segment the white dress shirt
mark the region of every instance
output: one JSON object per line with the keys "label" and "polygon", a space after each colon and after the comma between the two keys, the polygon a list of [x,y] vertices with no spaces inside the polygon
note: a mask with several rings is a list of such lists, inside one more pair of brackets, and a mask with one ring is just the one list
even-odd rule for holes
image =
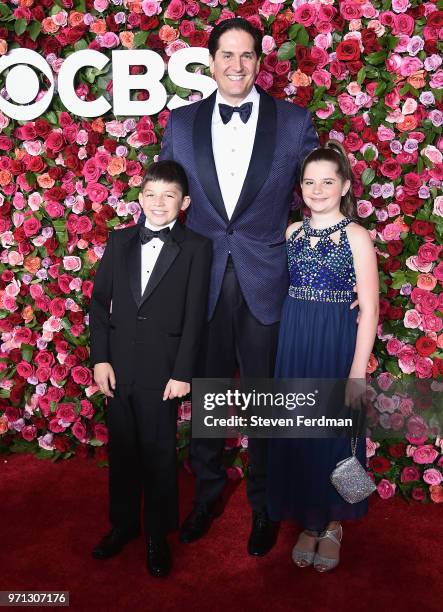
{"label": "white dress shirt", "polygon": [[[160,238],[153,237],[148,243],[141,245],[141,294],[143,295],[144,292],[164,243]],[[164,226],[155,226],[149,223],[147,219],[145,222],[145,226],[153,231],[159,231],[165,227],[169,227],[171,231],[176,221],[176,219],[169,224]]]}
{"label": "white dress shirt", "polygon": [[245,180],[251,158],[257,126],[260,96],[254,86],[248,96],[237,105],[249,102],[253,103],[251,114],[247,123],[243,123],[238,112],[233,113],[231,120],[225,125],[221,119],[218,104],[228,104],[217,90],[211,125],[213,154],[220,187],[228,218],[230,219],[237,203]]}

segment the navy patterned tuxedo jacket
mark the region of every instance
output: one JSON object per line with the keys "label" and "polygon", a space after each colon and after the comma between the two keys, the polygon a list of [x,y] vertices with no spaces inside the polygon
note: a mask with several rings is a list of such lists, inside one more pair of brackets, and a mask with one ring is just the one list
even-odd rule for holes
{"label": "navy patterned tuxedo jacket", "polygon": [[208,318],[212,317],[220,291],[229,253],[231,253],[241,290],[252,314],[264,325],[279,321],[282,304],[288,288],[288,275],[285,242],[285,233],[295,185],[298,180],[301,163],[307,154],[319,144],[309,111],[294,104],[274,99],[257,87],[260,94],[259,116],[251,160],[239,199],[230,220],[227,216],[219,185],[212,148],[211,125],[216,92],[202,101],[172,110],[164,134],[160,158],[178,161],[187,171],[192,202],[187,215],[187,227],[213,240],[213,255],[208,308]]}

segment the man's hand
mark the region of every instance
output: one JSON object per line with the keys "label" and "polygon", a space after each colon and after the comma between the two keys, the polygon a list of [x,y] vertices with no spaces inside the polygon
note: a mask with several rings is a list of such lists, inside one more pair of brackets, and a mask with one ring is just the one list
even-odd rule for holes
{"label": "man's hand", "polygon": [[95,364],[94,369],[94,379],[100,390],[106,397],[114,397],[114,393],[110,389],[115,390],[116,384],[116,380],[114,371],[110,363],[106,362]]}
{"label": "man's hand", "polygon": [[163,396],[164,401],[168,399],[180,398],[186,396],[190,391],[190,384],[185,382],[179,381],[172,379],[170,379],[167,384]]}

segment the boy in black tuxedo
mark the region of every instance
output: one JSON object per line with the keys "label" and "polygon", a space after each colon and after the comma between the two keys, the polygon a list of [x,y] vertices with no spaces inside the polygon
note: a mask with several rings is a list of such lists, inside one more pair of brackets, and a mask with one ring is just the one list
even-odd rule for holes
{"label": "boy in black tuxedo", "polygon": [[91,360],[97,385],[108,398],[110,518],[112,529],[92,551],[96,559],[108,558],[118,553],[128,541],[140,534],[140,494],[144,493],[144,524],[147,541],[147,561],[150,574],[163,577],[169,573],[171,563],[166,533],[178,527],[178,500],[176,466],[176,437],[177,399],[188,394],[198,352],[200,337],[205,321],[212,250],[211,241],[183,226],[177,219],[180,210],[186,210],[190,203],[187,178],[182,166],[172,161],[160,161],[149,166],[141,186],[139,200],[146,217],[145,223],[111,233],[96,275],[90,308]]}

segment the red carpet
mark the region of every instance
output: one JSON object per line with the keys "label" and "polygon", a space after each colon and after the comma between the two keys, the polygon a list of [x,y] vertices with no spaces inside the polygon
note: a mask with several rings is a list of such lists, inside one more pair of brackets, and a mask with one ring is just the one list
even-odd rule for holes
{"label": "red carpet", "polygon": [[[417,610],[424,612],[441,610],[441,594],[443,586],[443,562],[442,547],[443,507],[438,505],[408,505],[399,499],[383,501],[373,495],[368,518],[344,526],[344,542],[341,566],[329,575],[319,575],[312,568],[298,569],[289,558],[297,530],[289,524],[282,525],[277,546],[265,558],[250,558],[244,551],[251,521],[243,484],[236,488],[223,515],[215,522],[208,536],[192,545],[180,545],[176,534],[171,540],[174,557],[174,571],[167,580],[151,579],[145,568],[145,553],[142,539],[131,542],[117,558],[102,562],[93,560],[89,550],[108,529],[106,510],[107,470],[98,468],[92,461],[74,459],[55,464],[26,455],[0,457],[1,518],[0,523],[0,590],[70,590],[70,610],[124,611],[153,611],[186,610],[200,611],[257,610],[320,612],[379,612],[387,610]],[[189,511],[192,495],[192,476],[182,472],[181,480],[182,513]]]}

